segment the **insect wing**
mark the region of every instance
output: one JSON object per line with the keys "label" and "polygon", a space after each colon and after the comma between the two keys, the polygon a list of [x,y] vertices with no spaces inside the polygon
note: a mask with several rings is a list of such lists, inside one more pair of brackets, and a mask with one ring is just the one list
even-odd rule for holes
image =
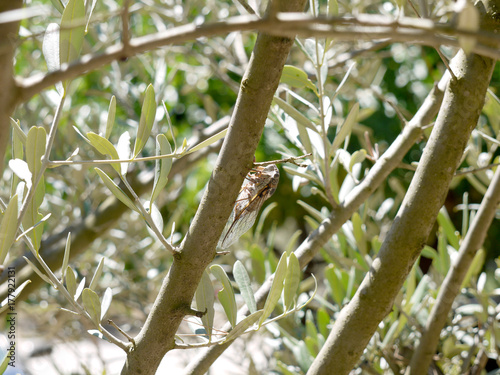
{"label": "insect wing", "polygon": [[235,242],[247,231],[251,228],[255,221],[262,205],[274,192],[278,183],[279,177],[279,171],[275,165],[271,165],[267,167],[256,169],[254,173],[250,172],[243,183],[240,193],[231,214],[220,238],[218,245],[221,249],[225,249]]}

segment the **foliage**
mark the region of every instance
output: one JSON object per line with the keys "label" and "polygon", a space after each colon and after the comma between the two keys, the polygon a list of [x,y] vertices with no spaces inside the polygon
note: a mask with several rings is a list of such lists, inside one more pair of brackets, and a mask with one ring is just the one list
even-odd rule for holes
{"label": "foliage", "polygon": [[[85,330],[126,350],[133,344],[111,334],[109,319],[127,327],[127,335],[134,336],[144,324],[161,285],[198,208],[226,130],[223,125],[235,109],[237,93],[255,42],[255,33],[230,32],[163,47],[105,65],[44,90],[16,109],[12,116],[12,141],[6,153],[10,163],[3,176],[0,260],[6,265],[32,251],[28,264],[47,284],[18,306],[33,322],[33,333],[65,340],[82,339]],[[246,332],[260,329],[279,348],[263,367],[285,374],[305,373],[316,358],[343,306],[350,302],[373,264],[400,207],[430,133],[428,128],[401,162],[325,244],[305,269],[294,251],[353,194],[424,101],[434,82],[447,70],[435,49],[414,44],[359,40],[348,42],[322,37],[298,36],[282,74],[255,158],[260,161],[310,154],[298,163],[283,164],[280,186],[254,227],[226,255],[219,254],[203,274],[195,295],[192,314],[178,330],[176,349],[226,344]],[[498,158],[499,102],[493,86],[465,152],[459,172],[454,179],[432,234],[388,314],[369,343],[354,373],[400,373],[406,368],[442,285],[449,272],[491,181]],[[124,2],[71,0],[62,3],[55,1],[28,2],[29,8],[41,4],[47,15],[22,19],[14,73],[22,78],[58,70],[88,54],[98,54],[122,38],[123,16],[128,17],[130,38],[145,36],[185,24],[205,24],[245,13],[239,2],[193,2],[188,6],[179,1]],[[499,271],[498,266],[498,228],[474,257],[439,342],[437,367],[447,374],[462,374],[485,355],[497,361]],[[108,230],[98,228],[89,249],[72,255],[72,233],[114,196],[128,208]],[[383,2],[312,1],[306,11],[311,16],[374,13],[396,16],[412,12],[411,7]],[[47,266],[43,250],[62,237],[66,243],[56,266]],[[447,22],[452,16],[448,2],[433,4],[427,15],[435,22]],[[264,303],[256,301],[255,290],[275,275]],[[219,338],[219,319],[222,315],[231,328]],[[476,40],[462,38],[457,40],[472,50]],[[51,314],[65,329],[51,329]],[[243,306],[250,315],[239,316],[236,309]],[[448,46],[444,52],[452,56],[457,50]],[[187,332],[197,334],[194,339],[183,337]]]}

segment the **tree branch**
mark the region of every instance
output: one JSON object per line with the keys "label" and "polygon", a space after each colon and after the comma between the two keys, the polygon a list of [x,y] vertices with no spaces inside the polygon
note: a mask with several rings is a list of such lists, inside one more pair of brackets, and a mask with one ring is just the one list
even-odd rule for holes
{"label": "tree branch", "polygon": [[425,330],[412,357],[411,361],[406,373],[409,375],[416,375],[426,373],[437,347],[440,337],[441,332],[446,322],[454,300],[460,291],[462,283],[470,267],[478,249],[483,245],[488,230],[495,216],[497,207],[500,202],[500,168],[497,168],[494,176],[482,201],[481,205],[467,234],[459,249],[458,254],[445,278],[441,287],[435,303],[427,320]]}
{"label": "tree branch", "polygon": [[[180,252],[174,256],[173,263],[144,325],[136,339],[136,347],[128,355],[121,375],[140,374],[154,374],[164,355],[174,347],[174,336],[184,316],[185,308],[191,306],[193,297],[204,270],[216,255],[215,249],[244,179],[252,165],[254,154],[262,133],[272,101],[280,80],[283,67],[293,44],[293,39],[259,34],[248,68],[243,78],[230,126],[215,167],[190,228],[180,247]],[[301,11],[305,5],[305,0],[280,2],[283,11]]]}
{"label": "tree branch", "polygon": [[500,50],[480,43],[488,43],[498,41],[500,37],[496,34],[483,31],[475,33],[458,30],[446,24],[436,24],[429,20],[401,17],[396,20],[392,17],[379,15],[363,14],[353,17],[313,17],[302,14],[290,13],[282,13],[271,19],[267,18],[261,19],[253,14],[235,17],[219,22],[197,26],[193,24],[180,26],[157,33],[131,39],[127,45],[119,44],[108,47],[100,54],[88,54],[70,65],[65,65],[59,70],[45,74],[40,74],[27,78],[17,78],[18,92],[13,99],[18,103],[24,102],[36,94],[60,81],[73,79],[84,73],[101,67],[114,61],[126,58],[167,45],[177,44],[202,37],[209,37],[236,31],[245,31],[256,30],[278,36],[291,37],[298,35],[305,37],[333,37],[340,41],[351,41],[385,39],[391,43],[404,41],[434,46],[447,45],[459,47],[458,40],[449,36],[475,36],[479,42],[474,48],[474,52],[492,58],[500,58]]}
{"label": "tree branch", "polygon": [[[426,98],[416,114],[404,129],[402,134],[396,139],[370,170],[364,180],[347,195],[345,202],[331,213],[329,217],[321,223],[320,227],[311,233],[306,239],[295,251],[302,269],[308,264],[324,245],[342,226],[362,204],[399,164],[403,157],[421,136],[423,128],[428,124],[432,122],[440,107],[444,93],[443,89],[448,81],[448,77],[444,76],[439,85],[436,85]],[[190,363],[183,373],[185,375],[204,375],[213,363],[232,343],[228,342],[211,348],[203,352]],[[271,275],[255,294],[255,298],[259,307],[263,306],[273,281],[274,275]],[[249,309],[245,306],[239,310],[238,315],[248,315]],[[228,324],[221,329],[227,331],[232,327]]]}
{"label": "tree branch", "polygon": [[308,372],[309,375],[325,374],[348,374],[354,366],[377,328],[379,323],[391,310],[394,300],[426,241],[446,196],[449,184],[457,167],[466,144],[481,112],[489,82],[495,65],[493,60],[472,54],[467,57],[461,50],[450,64],[458,79],[449,84],[435,125],[409,189],[390,231],[368,273],[351,301],[341,312],[323,347]]}

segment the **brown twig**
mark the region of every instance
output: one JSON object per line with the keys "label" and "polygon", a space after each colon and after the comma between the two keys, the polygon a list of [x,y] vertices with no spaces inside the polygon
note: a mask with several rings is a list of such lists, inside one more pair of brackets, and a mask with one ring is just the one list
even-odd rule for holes
{"label": "brown twig", "polygon": [[278,160],[269,161],[265,162],[258,162],[253,164],[256,166],[265,166],[273,164],[287,163],[291,163],[298,166],[304,166],[306,165],[296,163],[295,161],[299,159],[303,159],[307,157],[312,155],[312,153],[309,153],[304,155],[296,157],[291,157]]}

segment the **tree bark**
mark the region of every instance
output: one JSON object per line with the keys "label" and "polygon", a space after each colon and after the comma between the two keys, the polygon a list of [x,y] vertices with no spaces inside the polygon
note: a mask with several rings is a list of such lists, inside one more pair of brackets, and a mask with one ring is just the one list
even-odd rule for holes
{"label": "tree bark", "polygon": [[[156,300],[142,330],[135,339],[136,345],[128,354],[122,375],[154,374],[164,355],[174,347],[174,336],[184,316],[189,314],[193,297],[204,270],[214,258],[217,242],[231,211],[241,185],[253,162],[254,153],[261,136],[270,106],[281,77],[282,70],[294,39],[259,34],[248,68],[243,78],[235,109],[224,144],[198,210],[187,234],[162,285]],[[305,0],[280,2],[280,11],[302,11],[305,5]]]}
{"label": "tree bark", "polygon": [[450,81],[434,128],[412,182],[389,233],[380,250],[379,255],[373,262],[372,266],[352,300],[341,312],[328,338],[307,374],[311,375],[324,374],[348,374],[358,361],[364,349],[375,332],[379,323],[391,310],[394,300],[426,241],[444,201],[449,186],[471,132],[476,125],[484,103],[485,96],[494,67],[494,60],[473,54],[466,56],[461,50],[452,61],[452,69],[457,79]]}
{"label": "tree bark", "polygon": [[[18,38],[19,22],[0,23],[0,82],[2,82],[2,88],[0,91],[0,173],[4,169],[4,159],[7,146],[9,141],[10,127],[10,118],[15,108],[15,103],[14,99],[16,96],[17,88],[15,84],[14,77],[13,61],[17,38]],[[2,1],[0,4],[0,13],[22,8],[23,0],[13,0],[11,1]]]}

